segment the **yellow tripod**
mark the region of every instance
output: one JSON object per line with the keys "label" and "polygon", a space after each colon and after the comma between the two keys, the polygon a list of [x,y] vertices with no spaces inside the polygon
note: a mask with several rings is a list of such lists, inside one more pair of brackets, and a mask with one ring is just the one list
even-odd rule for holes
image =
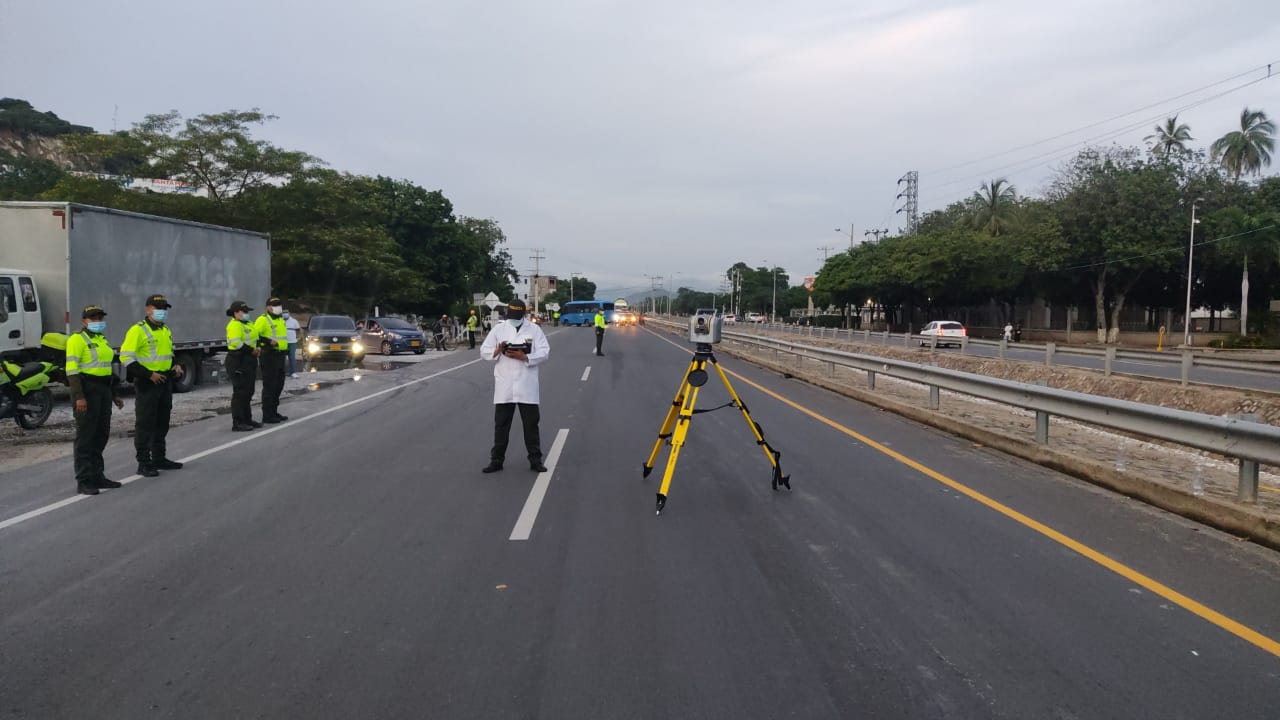
{"label": "yellow tripod", "polygon": [[[710,344],[698,343],[694,356],[683,378],[660,430],[651,453],[643,468],[643,476],[647,478],[651,472],[664,441],[670,441],[671,449],[656,502],[656,514],[660,514],[664,508],[680,451],[687,435],[691,419],[694,414],[727,407],[738,407],[772,467],[772,490],[777,491],[780,484],[790,490],[789,476],[781,474],[780,453],[768,444],[758,423],[753,421],[745,404],[734,390],[725,373],[718,364]],[[732,400],[724,405],[708,410],[694,410],[700,388],[705,385],[709,377],[705,368],[708,361],[712,364],[729,393]]]}

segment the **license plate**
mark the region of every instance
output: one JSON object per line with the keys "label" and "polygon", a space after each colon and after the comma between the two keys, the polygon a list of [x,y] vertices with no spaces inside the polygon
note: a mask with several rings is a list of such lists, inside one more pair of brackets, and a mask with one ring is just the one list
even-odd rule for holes
{"label": "license plate", "polygon": [[414,341],[410,341],[410,346],[413,347],[417,347],[421,345],[421,341],[413,340]]}
{"label": "license plate", "polygon": [[334,351],[339,351],[342,349],[341,345],[335,344],[333,344],[329,346],[329,350]]}

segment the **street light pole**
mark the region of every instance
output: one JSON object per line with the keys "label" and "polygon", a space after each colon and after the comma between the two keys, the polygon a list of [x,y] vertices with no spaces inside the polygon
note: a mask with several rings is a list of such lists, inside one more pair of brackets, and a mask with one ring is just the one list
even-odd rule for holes
{"label": "street light pole", "polygon": [[777,322],[776,309],[776,267],[774,267],[772,272],[773,278],[773,293],[771,315],[772,313],[772,322]]}
{"label": "street light pole", "polygon": [[1196,216],[1197,204],[1203,201],[1203,198],[1197,198],[1192,202],[1190,232],[1188,254],[1188,271],[1185,312],[1184,319],[1184,346],[1191,346],[1190,327],[1191,298],[1194,244],[1194,232],[1197,221]]}

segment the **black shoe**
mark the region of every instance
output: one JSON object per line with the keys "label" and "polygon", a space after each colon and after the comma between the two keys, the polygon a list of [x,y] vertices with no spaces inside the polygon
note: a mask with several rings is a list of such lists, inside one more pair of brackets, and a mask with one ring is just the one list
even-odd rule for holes
{"label": "black shoe", "polygon": [[597,356],[603,356],[605,355],[601,352],[597,352],[596,355]]}
{"label": "black shoe", "polygon": [[232,428],[233,432],[247,432],[252,431],[256,428],[251,424],[233,424]]}
{"label": "black shoe", "polygon": [[154,463],[155,467],[160,470],[175,470],[183,468],[183,463],[170,460],[166,458]]}
{"label": "black shoe", "polygon": [[276,422],[284,422],[288,420],[288,417],[277,413],[274,417]]}
{"label": "black shoe", "polygon": [[532,471],[540,472],[546,472],[547,470],[546,466],[540,461],[533,461],[530,466]]}
{"label": "black shoe", "polygon": [[100,490],[96,484],[94,484],[79,482],[81,483],[77,483],[77,493],[85,495],[96,495],[100,494]]}
{"label": "black shoe", "polygon": [[157,477],[159,474],[158,470],[153,466],[148,464],[139,464],[137,470],[137,474],[144,477]]}
{"label": "black shoe", "polygon": [[272,416],[264,417],[263,423],[270,424],[275,424],[281,422],[280,418]]}
{"label": "black shoe", "polygon": [[96,487],[103,489],[113,489],[122,487],[122,483],[108,479],[104,477],[100,477],[95,481]]}
{"label": "black shoe", "polygon": [[249,422],[250,426],[255,429],[263,427],[263,423],[251,420]]}
{"label": "black shoe", "polygon": [[484,473],[491,473],[503,470],[503,464],[498,462],[491,462],[481,470]]}

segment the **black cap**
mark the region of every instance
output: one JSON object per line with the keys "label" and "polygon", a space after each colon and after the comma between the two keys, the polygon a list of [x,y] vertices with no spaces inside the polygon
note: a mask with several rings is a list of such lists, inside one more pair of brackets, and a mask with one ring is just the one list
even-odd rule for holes
{"label": "black cap", "polygon": [[82,318],[90,318],[96,316],[106,316],[107,314],[103,308],[97,305],[88,305],[83,309]]}
{"label": "black cap", "polygon": [[162,294],[153,294],[146,299],[145,304],[147,306],[151,306],[160,309],[168,309],[172,307],[167,300]]}
{"label": "black cap", "polygon": [[273,296],[267,300],[267,305],[270,306],[282,305],[281,299]]}
{"label": "black cap", "polygon": [[232,302],[226,313],[229,316],[233,316],[235,312],[243,311],[247,312],[253,310],[247,303],[241,300],[237,300]]}
{"label": "black cap", "polygon": [[527,309],[526,303],[521,299],[517,298],[510,301],[507,306],[509,310],[518,310],[523,311]]}

